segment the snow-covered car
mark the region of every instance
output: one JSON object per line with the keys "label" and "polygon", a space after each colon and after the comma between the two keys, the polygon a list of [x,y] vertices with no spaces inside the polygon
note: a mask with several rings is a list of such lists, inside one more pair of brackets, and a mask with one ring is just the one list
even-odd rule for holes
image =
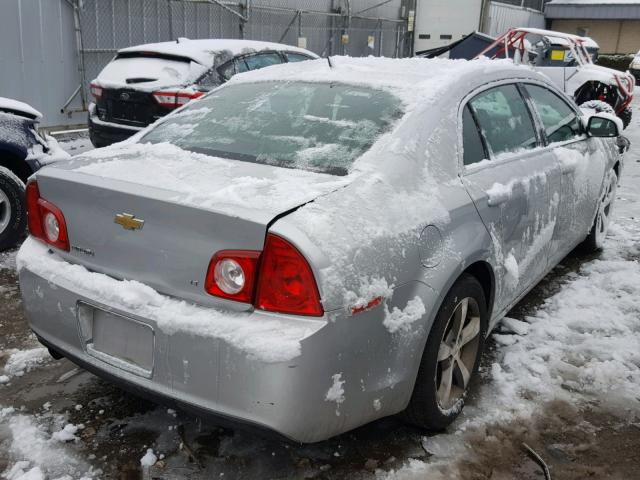
{"label": "snow-covered car", "polygon": [[121,49],[111,61],[91,83],[90,89],[95,101],[89,105],[88,123],[90,138],[94,146],[101,147],[123,140],[179,107],[220,85],[237,73],[282,63],[295,62],[318,58],[313,52],[284,44],[245,40],[207,39],[193,40],[182,38],[175,41],[141,45]]}
{"label": "snow-covered car", "polygon": [[417,426],[443,429],[459,415],[489,332],[513,305],[578,244],[594,250],[602,245],[611,217],[620,166],[615,140],[622,123],[613,115],[595,114],[588,117],[545,76],[507,61],[465,61],[335,57],[240,74],[196,102],[190,103],[126,142],[75,157],[72,162],[40,170],[27,186],[31,237],[23,244],[17,259],[23,301],[31,328],[51,351],[125,387],[207,414],[267,427],[299,442],[319,441],[384,416],[401,413]]}
{"label": "snow-covered car", "polygon": [[52,137],[40,135],[37,126],[42,116],[39,112],[27,104],[8,98],[0,97],[0,251],[15,246],[24,235],[27,226],[26,211],[24,196],[27,179],[36,171],[43,166],[56,160],[68,158],[67,154],[59,148],[58,144]]}
{"label": "snow-covered car", "polygon": [[623,123],[624,129],[628,126],[632,117],[631,105],[636,79],[628,72],[623,72],[593,64],[593,58],[598,45],[591,39],[561,32],[531,28],[512,28],[498,38],[477,55],[495,58],[511,58],[517,63],[522,63],[533,66],[537,70],[546,75],[566,93],[572,96],[578,105],[595,100],[602,101],[610,105]]}
{"label": "snow-covered car", "polygon": [[634,57],[629,66],[629,70],[631,74],[635,77],[636,81],[636,82],[640,82],[640,50]]}

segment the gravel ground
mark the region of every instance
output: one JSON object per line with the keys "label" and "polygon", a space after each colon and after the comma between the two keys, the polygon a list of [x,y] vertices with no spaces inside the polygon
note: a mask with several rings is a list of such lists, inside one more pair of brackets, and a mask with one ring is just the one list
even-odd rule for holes
{"label": "gravel ground", "polygon": [[[609,279],[600,279],[603,266],[617,261],[633,275],[639,271],[640,196],[636,188],[640,181],[640,115],[626,132],[633,142],[618,197],[618,218],[605,252],[588,257],[572,253],[509,313],[510,319],[493,335],[476,385],[461,419],[447,432],[431,435],[405,425],[395,418],[384,419],[325,442],[303,446],[271,438],[258,432],[219,427],[182,412],[176,412],[130,395],[63,360],[51,360],[28,330],[22,311],[15,265],[15,251],[0,253],[0,473],[12,480],[28,474],[31,479],[108,478],[128,479],[221,478],[308,478],[331,479],[387,478],[394,479],[443,478],[488,479],[543,479],[541,469],[522,449],[525,441],[548,463],[554,478],[636,478],[640,469],[640,398],[635,387],[639,386],[640,357],[631,358],[637,368],[628,372],[617,385],[600,381],[589,382],[580,377],[586,360],[576,366],[580,380],[573,382],[554,371],[553,355],[566,356],[580,346],[558,345],[544,363],[536,364],[536,326],[557,318],[560,323],[570,315],[565,307],[577,298],[572,313],[584,307],[580,281],[594,286],[593,295],[604,295]],[[557,385],[557,389],[524,388],[516,366],[528,361],[539,366],[533,377]],[[62,147],[75,154],[91,148],[86,137],[60,138]],[[640,329],[636,327],[624,335],[637,341]],[[158,460],[151,468],[140,464],[144,455],[146,460]],[[519,356],[513,356],[514,346],[521,345]],[[640,310],[630,312],[640,319]]]}

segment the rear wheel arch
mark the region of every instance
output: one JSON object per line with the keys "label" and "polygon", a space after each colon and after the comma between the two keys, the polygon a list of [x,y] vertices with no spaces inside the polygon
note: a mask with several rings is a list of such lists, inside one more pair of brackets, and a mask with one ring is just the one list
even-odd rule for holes
{"label": "rear wheel arch", "polygon": [[22,182],[26,184],[27,180],[34,172],[25,160],[24,158],[11,151],[4,149],[0,149],[0,167],[5,167],[19,178]]}
{"label": "rear wheel arch", "polygon": [[471,275],[476,278],[482,287],[485,295],[487,311],[490,318],[492,313],[492,308],[494,303],[495,289],[495,275],[493,269],[489,263],[485,261],[477,261],[466,268],[460,275],[461,276],[466,273]]}

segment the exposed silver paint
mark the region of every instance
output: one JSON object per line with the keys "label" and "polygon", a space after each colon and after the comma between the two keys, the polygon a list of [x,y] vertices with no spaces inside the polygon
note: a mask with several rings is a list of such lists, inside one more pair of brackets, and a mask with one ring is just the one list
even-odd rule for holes
{"label": "exposed silver paint", "polygon": [[[313,206],[307,205],[273,222],[263,211],[244,212],[234,217],[171,202],[172,192],[72,172],[72,166],[42,169],[37,175],[41,193],[64,211],[72,244],[96,251],[93,257],[74,252],[59,254],[69,261],[115,277],[138,280],[165,294],[215,308],[242,309],[258,321],[273,314],[287,322],[309,321],[294,316],[265,313],[244,304],[221,300],[205,294],[202,285],[211,254],[220,249],[262,249],[266,228],[292,242],[308,259],[318,282],[325,314],[322,327],[303,341],[300,356],[287,362],[267,363],[253,359],[226,342],[184,333],[164,334],[150,319],[140,318],[116,305],[100,305],[98,300],[59,281],[51,283],[24,268],[20,272],[20,282],[30,324],[39,335],[66,352],[131,383],[228,416],[263,425],[302,442],[319,441],[381,417],[402,411],[410,399],[426,339],[443,298],[463,271],[479,261],[490,269],[495,277],[494,302],[490,307],[490,328],[562,258],[586,237],[601,198],[605,175],[619,159],[613,139],[584,138],[504,156],[473,168],[462,167],[461,111],[469,97],[493,85],[519,81],[541,84],[558,91],[537,73],[509,68],[487,71],[483,78],[467,76],[452,81],[447,96],[406,116],[395,133],[399,145],[411,145],[420,162],[426,162],[437,183],[438,197],[448,215],[430,214],[409,231],[398,236],[393,225],[384,225],[386,234],[367,244],[345,246],[339,269],[344,267],[344,289],[358,291],[363,278],[381,278],[394,287],[393,295],[380,306],[352,316],[343,290],[335,290],[327,273],[337,260],[328,257],[300,225]],[[149,325],[154,331],[153,373],[150,379],[113,366],[87,354],[77,330],[76,303],[89,303]],[[393,334],[382,325],[389,310],[404,308],[417,296],[428,312],[405,332]],[[391,152],[379,173],[394,185],[405,186],[416,166],[401,153]],[[424,268],[421,233],[430,224],[442,235],[440,260],[435,268]],[[511,197],[496,205],[489,205],[487,190],[496,182],[505,183],[517,181],[531,189],[515,188]],[[129,211],[134,204],[136,214],[146,222],[143,230],[128,232],[112,222],[115,213]],[[333,375],[342,372],[345,399],[336,416],[336,404],[324,400]],[[506,282],[504,255],[510,252],[522,267],[517,283]],[[344,203],[358,190],[355,182],[324,196],[325,201]],[[573,171],[562,159],[573,148],[581,158]],[[374,399],[381,399],[382,409],[373,407]]]}

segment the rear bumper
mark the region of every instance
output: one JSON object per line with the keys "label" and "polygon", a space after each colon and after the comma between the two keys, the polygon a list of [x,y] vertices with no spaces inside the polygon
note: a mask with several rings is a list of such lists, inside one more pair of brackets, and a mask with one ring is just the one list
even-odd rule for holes
{"label": "rear bumper", "polygon": [[102,147],[123,141],[130,137],[142,129],[142,127],[121,126],[111,122],[104,122],[97,118],[91,109],[88,118],[88,127],[90,139],[92,143],[95,147]]}
{"label": "rear bumper", "polygon": [[[310,326],[307,335],[300,339],[300,354],[286,361],[270,361],[248,354],[231,341],[213,335],[175,328],[165,329],[152,318],[141,317],[138,313],[145,310],[144,304],[134,311],[114,304],[109,304],[60,275],[45,275],[18,256],[21,291],[30,326],[43,343],[96,374],[140,393],[184,406],[201,414],[225,418],[266,428],[298,442],[313,442],[323,440],[371,421],[403,410],[409,401],[424,341],[394,339],[382,325],[384,309],[378,308],[354,317],[342,317],[340,313],[329,314],[334,318],[319,320],[316,327]],[[91,354],[78,319],[78,304],[91,304],[147,325],[154,331],[153,364],[150,375],[141,375]],[[329,401],[325,398],[337,374],[344,383],[343,402]],[[436,302],[436,295],[427,287],[418,282],[401,295],[412,299],[417,293]],[[35,240],[29,239],[22,248],[36,248],[43,258],[51,254]],[[289,325],[299,319],[281,315],[283,337],[290,335]],[[92,273],[102,288],[115,280],[100,274]],[[257,323],[265,320],[266,313],[253,312],[245,314]],[[237,317],[230,315],[227,322],[237,321]]]}

